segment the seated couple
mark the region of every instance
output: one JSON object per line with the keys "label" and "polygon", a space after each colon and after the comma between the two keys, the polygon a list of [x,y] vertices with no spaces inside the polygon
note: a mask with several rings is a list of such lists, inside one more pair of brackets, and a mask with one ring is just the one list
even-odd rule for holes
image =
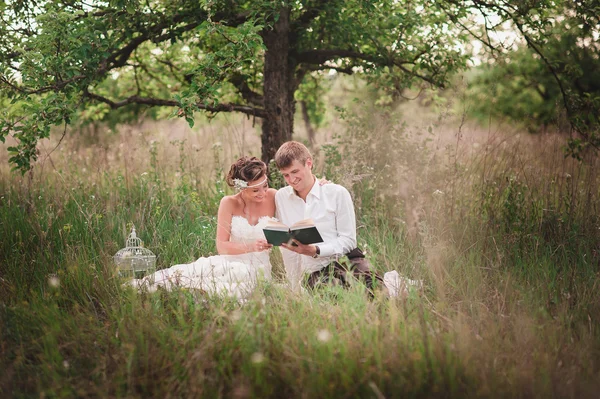
{"label": "seated couple", "polygon": [[323,239],[322,243],[306,245],[296,241],[297,246],[282,244],[282,254],[287,278],[293,290],[303,285],[307,289],[313,289],[322,284],[348,284],[347,270],[336,261],[345,254],[353,258],[352,274],[364,280],[370,291],[379,280],[379,286],[385,290],[384,280],[371,271],[368,262],[357,248],[355,215],[352,200],[348,190],[334,183],[321,184],[312,173],[313,160],[309,151],[302,143],[291,141],[283,144],[276,153],[275,162],[288,185],[280,190],[269,188],[266,164],[254,157],[242,157],[231,166],[226,180],[228,184],[238,190],[236,194],[224,197],[221,201],[218,212],[216,245],[219,255],[200,258],[192,263],[173,266],[132,282],[135,287],[147,287],[151,292],[160,287],[167,289],[182,287],[241,298],[247,297],[255,286],[259,278],[271,279],[269,251],[273,246],[266,241],[263,231],[268,222],[275,217],[288,226],[308,218],[313,220]]}

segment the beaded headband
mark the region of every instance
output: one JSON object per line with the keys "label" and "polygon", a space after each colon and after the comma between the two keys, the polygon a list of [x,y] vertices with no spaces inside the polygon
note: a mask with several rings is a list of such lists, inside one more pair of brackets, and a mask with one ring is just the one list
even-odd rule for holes
{"label": "beaded headband", "polygon": [[247,181],[239,179],[233,179],[234,187],[238,190],[242,190],[247,188],[251,188],[261,186],[267,181],[267,177],[265,177],[261,182],[254,184],[250,185],[249,186]]}

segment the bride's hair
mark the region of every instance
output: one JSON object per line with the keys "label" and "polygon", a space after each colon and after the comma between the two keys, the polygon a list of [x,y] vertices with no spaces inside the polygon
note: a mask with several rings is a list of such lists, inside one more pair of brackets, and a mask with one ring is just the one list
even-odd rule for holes
{"label": "bride's hair", "polygon": [[255,157],[243,156],[234,163],[231,166],[226,178],[227,184],[232,187],[234,186],[234,179],[239,179],[248,182],[256,180],[267,174],[267,167],[265,163],[259,159]]}

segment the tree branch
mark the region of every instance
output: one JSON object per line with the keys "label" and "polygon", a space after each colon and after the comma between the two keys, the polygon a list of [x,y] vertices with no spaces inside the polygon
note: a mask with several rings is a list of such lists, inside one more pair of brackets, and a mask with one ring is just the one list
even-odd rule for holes
{"label": "tree branch", "polygon": [[320,50],[309,50],[296,55],[297,63],[314,64],[318,65],[339,58],[346,58],[359,59],[365,61],[376,63],[382,63],[383,59],[380,57],[369,55],[351,50],[337,49],[324,49]]}
{"label": "tree branch", "polygon": [[240,74],[234,74],[229,80],[236,88],[241,95],[244,100],[251,104],[259,106],[264,106],[264,96],[252,90],[249,86],[245,78]]}
{"label": "tree branch", "polygon": [[[107,104],[113,109],[117,109],[132,104],[136,104],[152,106],[166,106],[177,107],[180,105],[174,100],[161,99],[135,96],[131,96],[123,100],[116,102],[100,95],[85,91],[84,95],[89,98]],[[210,106],[199,102],[194,105],[199,109],[211,112],[240,112],[245,114],[262,118],[266,118],[266,113],[264,109],[237,104],[219,104],[215,106]]]}
{"label": "tree branch", "polygon": [[86,75],[77,75],[70,79],[63,81],[61,81],[53,85],[45,86],[35,90],[28,90],[13,84],[8,81],[4,76],[0,76],[0,81],[4,83],[10,87],[14,90],[20,93],[31,95],[32,94],[40,94],[45,93],[49,91],[57,91],[61,90],[65,87],[70,84],[86,78]]}
{"label": "tree branch", "polygon": [[[172,38],[184,32],[194,29],[208,18],[208,14],[196,15],[191,17],[191,22],[184,26],[172,28],[173,30],[155,37],[152,36],[160,33],[171,25],[190,19],[189,14],[184,13],[177,14],[159,24],[152,26],[124,47],[110,55],[105,61],[104,66],[98,70],[103,73],[110,69],[123,66],[127,61],[131,53],[145,41],[150,40],[154,43],[158,43]],[[243,24],[247,20],[249,12],[237,14],[233,16],[223,13],[217,13],[210,18],[214,22],[219,22],[226,26],[233,27]],[[97,18],[101,18],[110,14],[119,15],[126,14],[126,11],[109,9],[99,11],[82,13],[77,19],[84,19],[90,17]],[[7,59],[15,59],[22,55],[22,53],[13,51],[3,56]],[[40,89],[41,93],[49,90]],[[35,31],[31,31],[31,37]],[[108,66],[112,63],[112,67]]]}
{"label": "tree branch", "polygon": [[413,63],[411,62],[386,58],[378,56],[370,55],[350,50],[336,49],[328,49],[326,50],[311,50],[298,54],[296,58],[299,63],[316,64],[318,65],[339,58],[346,58],[357,59],[381,65],[395,66],[404,72],[412,76],[417,77],[435,86],[439,86],[441,85],[432,78],[436,75],[428,76],[409,70],[405,65],[409,65]]}
{"label": "tree branch", "polygon": [[357,66],[340,67],[327,65],[313,66],[315,65],[310,65],[305,67],[308,71],[317,71],[330,70],[334,70],[340,73],[345,73],[343,74],[351,75],[355,72],[353,68]]}
{"label": "tree branch", "polygon": [[291,30],[292,34],[291,41],[295,41],[299,34],[299,32],[304,31],[313,20],[323,11],[324,7],[330,0],[318,0],[315,4],[307,7],[305,12],[300,15],[296,20],[292,22]]}

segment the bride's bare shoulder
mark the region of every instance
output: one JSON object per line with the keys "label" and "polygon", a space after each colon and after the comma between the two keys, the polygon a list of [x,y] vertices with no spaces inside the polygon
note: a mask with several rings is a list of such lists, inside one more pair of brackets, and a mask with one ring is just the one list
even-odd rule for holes
{"label": "bride's bare shoulder", "polygon": [[223,208],[232,211],[241,206],[243,206],[243,204],[238,195],[229,195],[223,197],[220,202],[220,208]]}

